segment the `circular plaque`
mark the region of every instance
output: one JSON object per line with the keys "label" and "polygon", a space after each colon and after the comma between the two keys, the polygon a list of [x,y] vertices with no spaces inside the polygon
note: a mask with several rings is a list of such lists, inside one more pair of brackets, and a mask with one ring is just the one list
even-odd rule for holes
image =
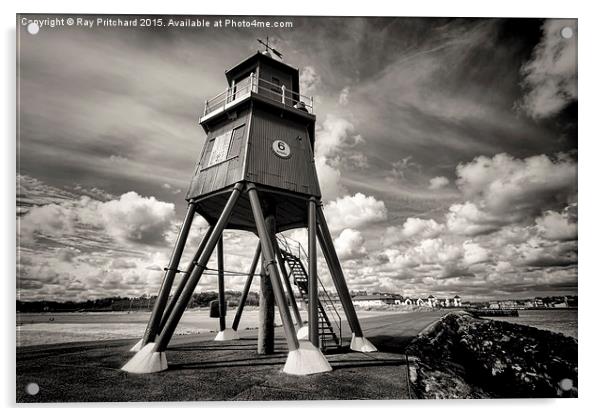
{"label": "circular plaque", "polygon": [[272,149],[276,155],[282,158],[287,158],[291,156],[291,150],[289,145],[285,142],[281,140],[275,140],[272,145]]}

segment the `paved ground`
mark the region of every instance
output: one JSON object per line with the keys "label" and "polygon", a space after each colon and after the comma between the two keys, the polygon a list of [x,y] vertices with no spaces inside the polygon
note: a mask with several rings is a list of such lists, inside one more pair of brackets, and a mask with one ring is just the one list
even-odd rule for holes
{"label": "paved ground", "polygon": [[[419,331],[443,314],[438,311],[400,314],[389,314],[361,320],[365,334],[379,349],[378,353],[364,354],[347,350],[326,355],[334,372],[301,377],[284,374],[281,370],[286,358],[286,348],[281,329],[277,330],[278,337],[275,355],[257,356],[255,331],[242,331],[242,340],[219,343],[212,341],[214,334],[195,335],[175,338],[167,352],[169,369],[161,373],[142,375],[129,374],[118,370],[133,354],[127,352],[133,340],[74,343],[46,346],[21,347],[17,351],[17,402],[142,401],[271,400],[392,399],[410,398],[406,361],[403,349]],[[40,386],[40,392],[33,397],[25,392],[27,384],[33,382]]]}

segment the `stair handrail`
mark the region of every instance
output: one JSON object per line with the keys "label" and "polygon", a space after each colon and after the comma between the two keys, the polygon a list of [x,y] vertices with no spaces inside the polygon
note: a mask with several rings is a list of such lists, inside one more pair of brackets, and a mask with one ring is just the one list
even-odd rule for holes
{"label": "stair handrail", "polygon": [[[330,321],[337,327],[339,334],[339,343],[342,342],[342,319],[338,311],[334,302],[328,293],[320,277],[318,275],[317,279],[322,289],[323,296],[318,289],[318,297],[332,307],[330,308],[323,308],[325,312],[329,317]],[[277,238],[279,242],[283,242],[289,253],[294,253],[294,252],[291,246],[293,242],[296,246],[298,254],[299,253],[298,257],[302,264],[308,264],[308,256],[304,248],[300,242],[293,239],[285,237],[284,235],[280,234]]]}

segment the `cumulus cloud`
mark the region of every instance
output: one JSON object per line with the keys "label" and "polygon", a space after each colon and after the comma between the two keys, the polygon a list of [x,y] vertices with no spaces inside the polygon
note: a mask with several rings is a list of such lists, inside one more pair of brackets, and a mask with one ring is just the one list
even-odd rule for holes
{"label": "cumulus cloud", "polygon": [[348,195],[330,202],[324,208],[326,216],[329,226],[333,232],[337,232],[346,228],[360,229],[369,224],[386,220],[387,216],[387,210],[383,201],[378,200],[372,196],[367,196],[361,193],[357,193],[352,196]]}
{"label": "cumulus cloud", "polygon": [[441,189],[445,187],[449,184],[449,180],[446,177],[440,176],[432,178],[431,178],[429,182],[429,189],[436,190]]}
{"label": "cumulus cloud", "polygon": [[489,233],[498,229],[505,223],[502,220],[480,209],[475,203],[469,202],[454,204],[450,206],[449,211],[446,215],[447,228],[453,233],[461,235],[472,236]]}
{"label": "cumulus cloud", "polygon": [[100,215],[105,230],[112,236],[121,241],[128,241],[147,244],[157,244],[165,242],[165,235],[171,226],[174,219],[175,209],[174,204],[160,201],[153,197],[143,197],[134,192],[129,192],[120,196],[119,200],[114,200],[98,204],[97,211]]}
{"label": "cumulus cloud", "polygon": [[577,227],[576,216],[570,212],[570,209],[565,209],[563,212],[547,211],[540,217],[536,218],[537,229],[546,239],[550,240],[565,241],[576,240],[578,231]]}
{"label": "cumulus cloud", "polygon": [[324,123],[318,126],[316,138],[315,163],[322,190],[322,195],[324,200],[330,200],[342,195],[347,191],[341,183],[341,165],[365,168],[369,165],[366,155],[356,150],[357,146],[365,142],[361,135],[356,134],[354,125],[346,119],[328,114]]}
{"label": "cumulus cloud", "polygon": [[329,157],[333,157],[337,153],[343,150],[347,150],[365,142],[361,135],[355,133],[355,126],[347,119],[328,114],[325,120],[317,131],[316,148],[316,154],[320,156]]}
{"label": "cumulus cloud", "polygon": [[468,265],[472,265],[485,262],[489,259],[489,252],[478,244],[471,241],[467,241],[463,243],[464,255],[464,262]]}
{"label": "cumulus cloud", "polygon": [[412,238],[433,238],[439,236],[445,229],[445,225],[439,223],[432,219],[424,220],[426,219],[415,218],[411,217],[406,220],[402,226],[390,226],[386,228],[383,240],[383,245],[388,246]]}
{"label": "cumulus cloud", "polygon": [[[541,41],[536,47],[531,58],[520,70],[523,77],[523,86],[527,92],[519,106],[530,116],[537,119],[551,116],[559,112],[568,104],[577,99],[577,21],[566,19],[547,19],[543,25],[543,35]],[[568,40],[561,35],[562,30],[567,27],[572,30],[572,37]]]}
{"label": "cumulus cloud", "polygon": [[364,246],[364,239],[360,231],[353,229],[345,228],[335,240],[334,243],[338,256],[340,260],[356,259],[359,257],[366,255],[366,249]]}
{"label": "cumulus cloud", "polygon": [[552,158],[546,155],[541,155],[518,159],[506,154],[498,154],[493,157],[479,156],[469,163],[457,165],[457,186],[468,201],[461,205],[453,205],[448,216],[448,226],[452,229],[471,228],[467,235],[496,229],[501,224],[505,224],[533,217],[545,210],[570,203],[576,199],[577,163],[566,154],[559,154]]}
{"label": "cumulus cloud", "polygon": [[20,230],[24,238],[33,238],[37,236],[66,237],[75,235],[83,230],[90,232],[107,235],[122,243],[137,243],[154,245],[165,243],[165,236],[171,227],[175,212],[174,205],[157,200],[153,197],[143,197],[134,192],[128,192],[117,199],[104,202],[96,200],[83,196],[78,199],[32,207],[20,220]]}

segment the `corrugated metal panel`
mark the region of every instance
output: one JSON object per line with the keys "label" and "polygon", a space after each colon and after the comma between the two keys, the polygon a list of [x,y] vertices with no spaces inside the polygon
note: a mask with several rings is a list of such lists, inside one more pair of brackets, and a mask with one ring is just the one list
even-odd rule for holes
{"label": "corrugated metal panel", "polygon": [[[219,124],[212,130],[208,132],[207,138],[198,163],[187,194],[186,199],[196,198],[200,196],[223,188],[237,182],[242,179],[242,168],[244,157],[240,152],[244,147],[242,144],[248,125],[250,111],[247,109],[238,113],[236,118],[232,120],[226,120]],[[208,166],[208,162],[215,142],[215,138],[228,131],[232,131],[232,136],[227,154],[226,160],[213,166]]]}
{"label": "corrugated metal panel", "polygon": [[[249,142],[250,151],[247,172],[247,179],[262,184],[305,194],[320,196],[319,186],[317,181],[308,132],[304,124],[275,116],[264,110],[254,108],[252,114],[252,124]],[[291,150],[289,158],[278,157],[272,149],[272,145],[275,140],[282,140],[288,144]]]}

